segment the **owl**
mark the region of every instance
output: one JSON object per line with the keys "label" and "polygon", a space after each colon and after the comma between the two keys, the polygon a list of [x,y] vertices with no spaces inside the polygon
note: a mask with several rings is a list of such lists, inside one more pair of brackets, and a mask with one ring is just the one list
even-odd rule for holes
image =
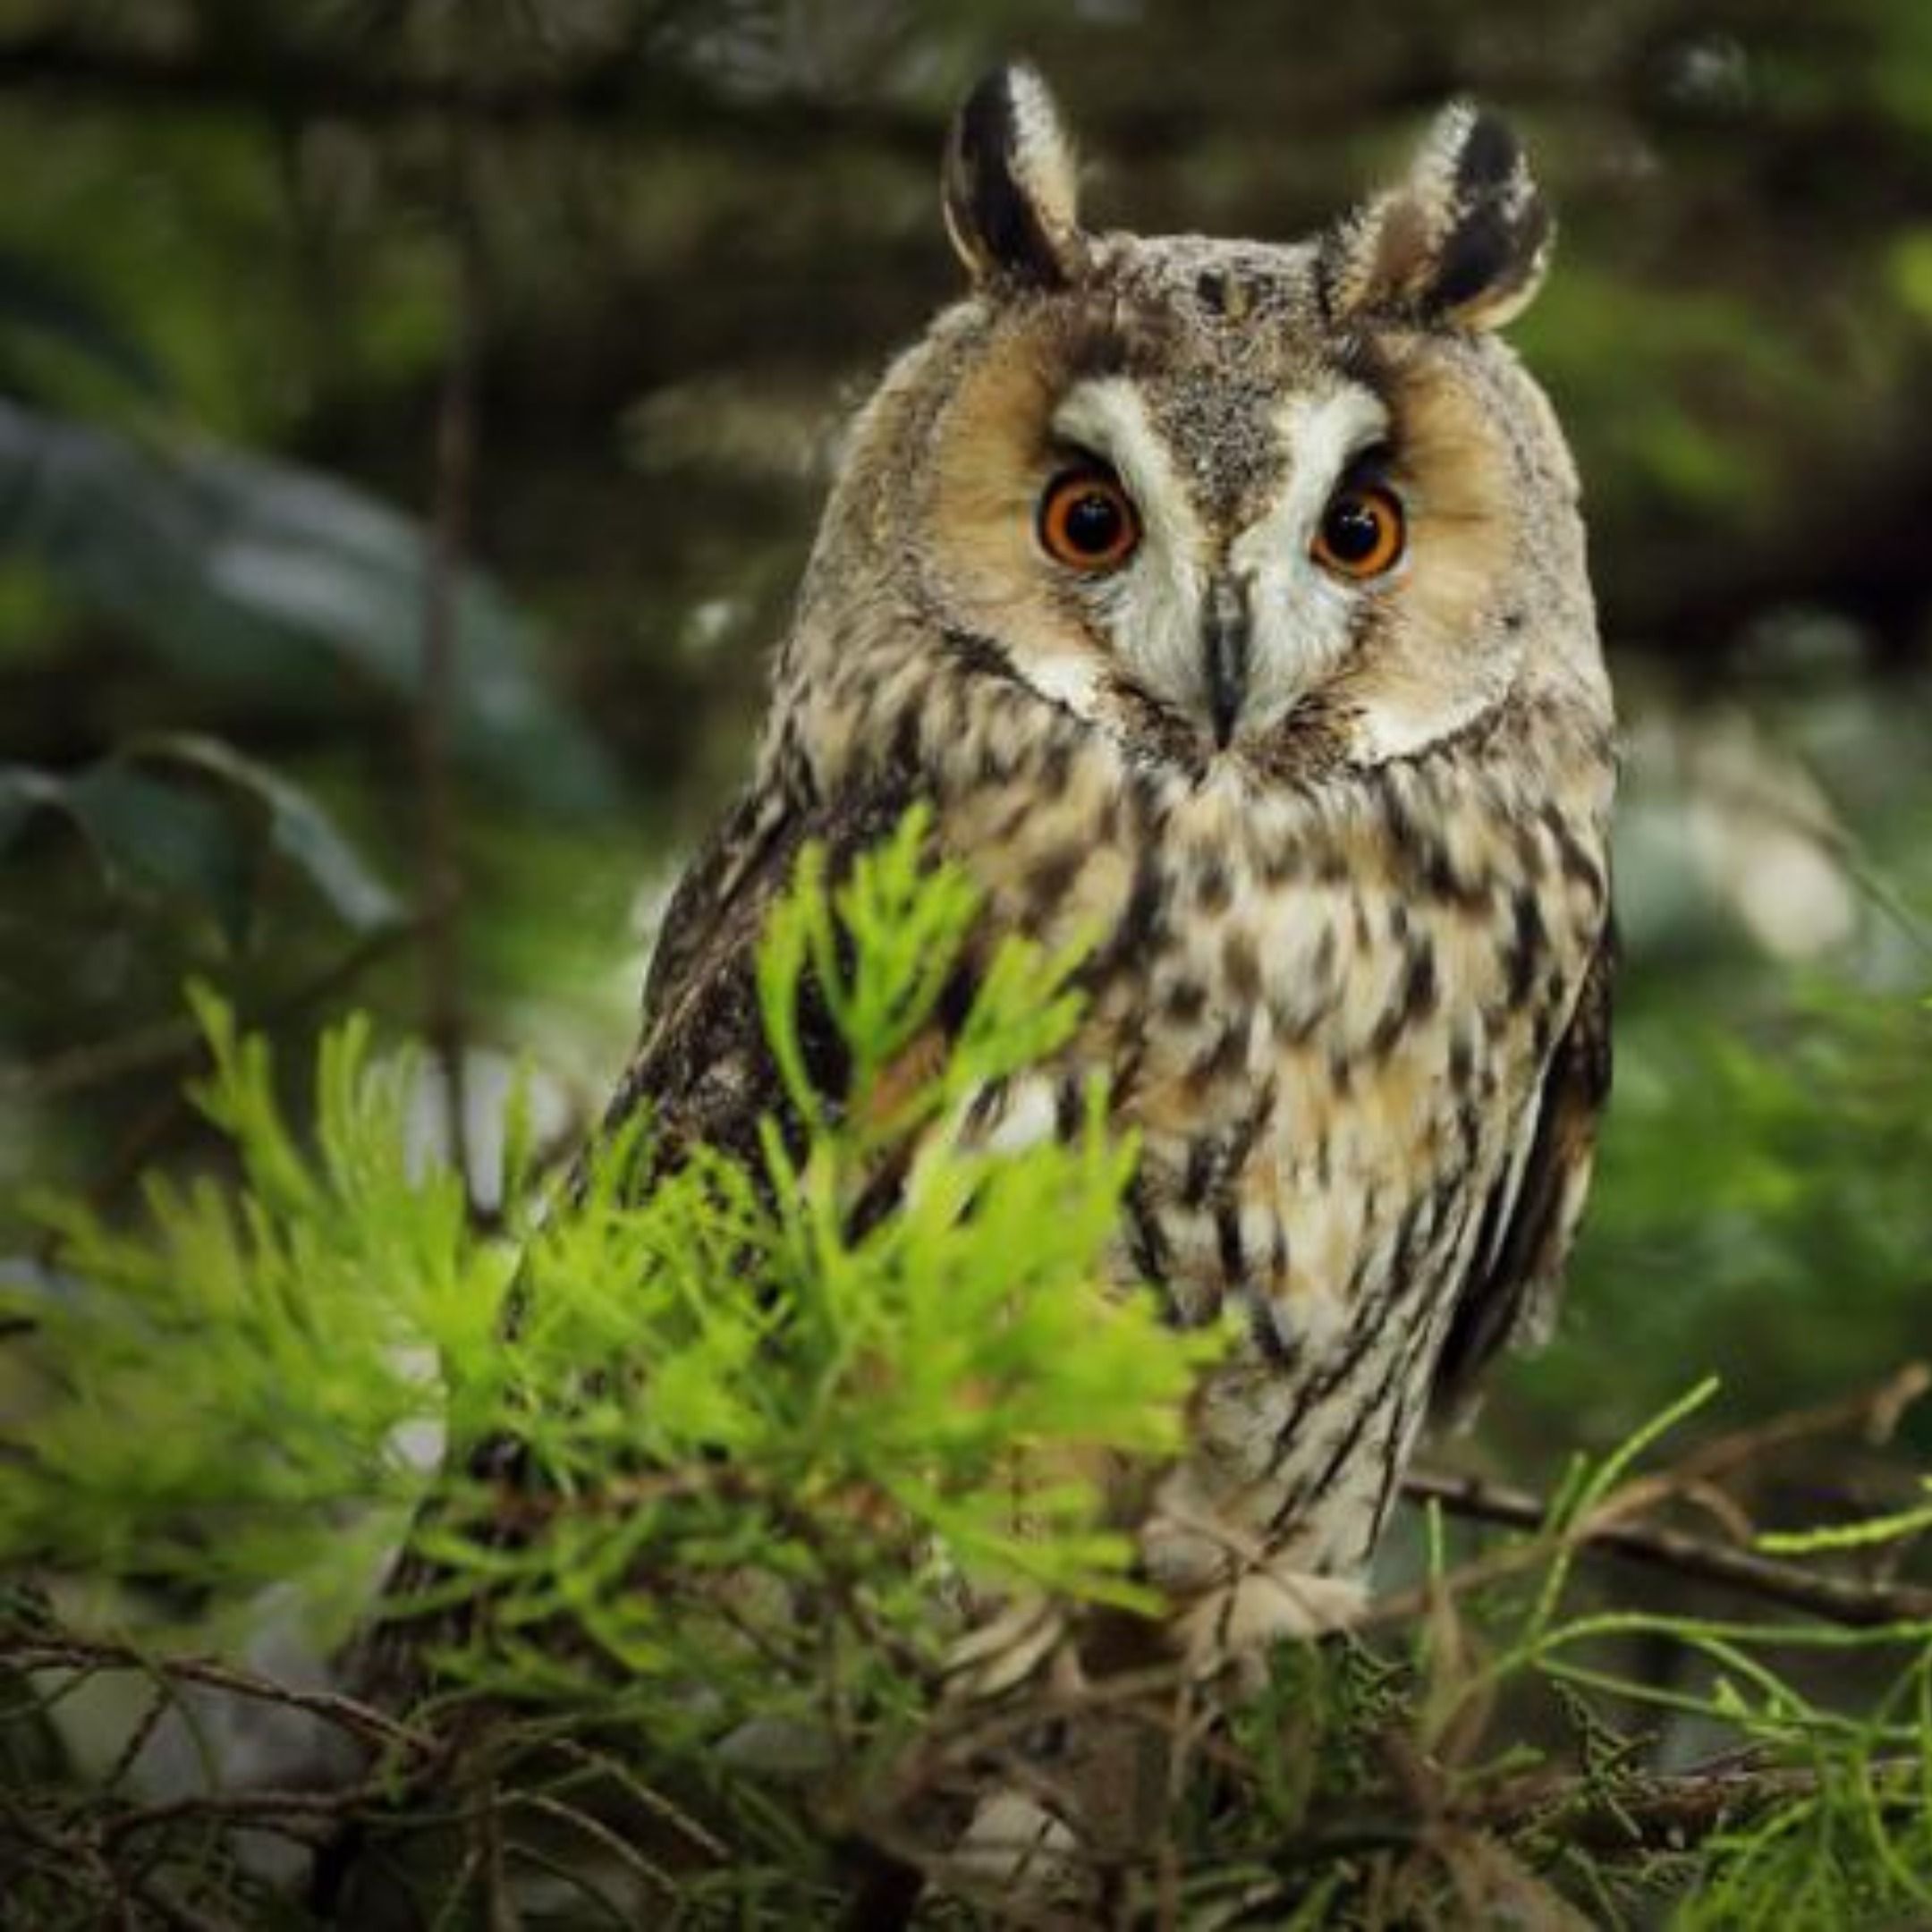
{"label": "owl", "polygon": [[978,882],[988,934],[1088,942],[1080,1031],[1051,1065],[982,1097],[972,1128],[1005,1147],[1070,1127],[1096,1074],[1140,1152],[1112,1258],[1121,1288],[1156,1294],[1177,1328],[1230,1321],[1239,1341],[1194,1392],[1187,1453],[1123,1501],[1177,1648],[1208,1661],[1346,1621],[1424,1422],[1456,1406],[1500,1343],[1544,1320],[1582,1206],[1608,1073],[1607,825],[1614,781],[1612,702],[1595,624],[1575,472],[1550,406],[1496,333],[1533,298],[1546,265],[1551,221],[1512,133],[1464,106],[1444,113],[1402,182],[1311,238],[1286,243],[1089,232],[1060,116],[1038,75],[1017,65],[987,78],[960,109],[943,163],[944,219],[970,286],[892,367],[852,427],[775,674],[753,781],[674,894],[648,978],[642,1038],[612,1115],[650,1108],[660,1150],[701,1141],[750,1152],[778,1087],[760,1030],[752,962],[765,917],[808,840],[841,862],[925,801],[936,847]]}

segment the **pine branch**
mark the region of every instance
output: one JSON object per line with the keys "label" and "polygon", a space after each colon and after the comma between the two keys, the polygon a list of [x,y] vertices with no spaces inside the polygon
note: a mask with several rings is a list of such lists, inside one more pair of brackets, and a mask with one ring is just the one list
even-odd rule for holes
{"label": "pine branch", "polygon": [[[1714,1833],[1783,1805],[1830,1796],[1827,1774],[1800,1767],[1737,1769],[1719,1765],[1685,1773],[1620,1778],[1606,1790],[1603,1781],[1580,1778],[1544,1789],[1530,1812],[1532,1821],[1560,1831],[1566,1843],[1609,1857],[1685,1851]],[[1915,1757],[1877,1760],[1866,1767],[1872,1805],[1883,1816],[1910,1817],[1922,1802],[1926,1766]],[[1483,1809],[1480,1821],[1495,1828],[1527,1822],[1508,1800]]]}
{"label": "pine branch", "polygon": [[[1722,1760],[1685,1773],[1525,1778],[1503,1785],[1479,1801],[1434,1804],[1420,1792],[1413,1810],[1343,1807],[1310,1818],[1308,1827],[1272,1849],[1269,1863],[1293,1884],[1293,1893],[1246,1900],[1245,1923],[1260,1923],[1259,1911],[1303,1896],[1310,1873],[1341,1860],[1378,1853],[1440,1853],[1462,1833],[1508,1842],[1542,1837],[1607,1860],[1694,1853],[1705,1840],[1780,1808],[1832,1799],[1832,1774],[1806,1767],[1743,1767]],[[1909,1820],[1923,1803],[1924,1765],[1915,1758],[1877,1760],[1866,1767],[1873,1816]]]}

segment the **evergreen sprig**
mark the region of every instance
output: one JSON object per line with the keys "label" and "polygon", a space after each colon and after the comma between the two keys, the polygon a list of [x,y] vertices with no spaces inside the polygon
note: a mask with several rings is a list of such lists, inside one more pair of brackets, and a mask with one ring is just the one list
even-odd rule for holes
{"label": "evergreen sprig", "polygon": [[[233,1149],[233,1175],[148,1184],[145,1224],[122,1231],[72,1201],[43,1204],[60,1256],[55,1275],[7,1289],[6,1312],[30,1325],[40,1392],[15,1439],[21,1470],[0,1500],[0,1560],[8,1569],[191,1591],[197,1613],[292,1578],[343,1573],[344,1534],[394,1538],[401,1513],[424,1506],[422,1545],[441,1570],[428,1608],[487,1590],[489,1640],[447,1659],[461,1674],[520,1698],[583,1690],[581,1669],[666,1684],[679,1711],[699,1680],[740,1713],[821,1692],[835,1633],[860,1676],[882,1661],[929,1671],[945,1642],[935,1590],[1029,1589],[1136,1605],[1128,1538],[1101,1521],[1100,1458],[1171,1454],[1191,1379],[1217,1343],[1169,1332],[1150,1300],[1109,1292],[1105,1261],[1133,1162],[1092,1089],[1074,1133],[1016,1154],[987,1148],[967,1128],[973,1097],[1022,1074],[1072,1031],[1073,965],[1010,940],[994,956],[950,1048],[909,1082],[900,1063],[924,1033],[973,928],[977,897],[958,871],[927,864],[919,815],[831,892],[809,852],[763,943],[758,980],[775,1055],[811,1131],[800,1152],[769,1123],[755,1167],[703,1148],[634,1198],[645,1116],[610,1139],[521,1246],[518,1320],[497,1320],[516,1250],[470,1228],[454,1175],[410,1157],[413,1056],[373,1059],[367,1023],[352,1019],[321,1045],[311,1137],[285,1119],[267,1054],[209,995],[194,996],[212,1063],[194,1098]],[[408,1447],[438,1428],[460,1445],[514,1438],[522,1487],[470,1479],[459,1455],[428,1489]],[[838,1025],[855,1071],[836,1105],[810,1087],[796,1031],[808,987]],[[898,1211],[858,1225],[851,1209],[883,1161],[908,1166]],[[511,1179],[511,1227],[530,1220]]]}
{"label": "evergreen sprig", "polygon": [[405,1451],[412,1432],[435,1424],[441,1404],[433,1365],[484,1356],[512,1254],[470,1231],[461,1182],[447,1170],[410,1158],[409,1115],[417,1062],[408,1052],[377,1062],[367,1021],[352,1017],[322,1040],[318,1057],[313,1129],[306,1143],[284,1117],[263,1041],[238,1037],[228,1012],[211,994],[191,992],[212,1064],[191,1094],[232,1148],[233,1172],[147,1179],[141,1223],[122,1229],[80,1201],[44,1198],[36,1206],[55,1242],[51,1269],[0,1283],[0,1317],[17,1329],[10,1355],[19,1393],[4,1423],[11,1479],[0,1487],[0,1568],[70,1578],[102,1594],[105,1615],[126,1614],[120,1591],[155,1589],[199,1618],[292,1578],[309,1589],[325,1623],[359,1611],[382,1539],[393,1539],[422,1487]]}

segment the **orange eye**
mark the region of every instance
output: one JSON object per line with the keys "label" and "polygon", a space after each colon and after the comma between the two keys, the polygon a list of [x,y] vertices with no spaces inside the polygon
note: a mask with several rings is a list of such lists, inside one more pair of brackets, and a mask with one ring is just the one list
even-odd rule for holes
{"label": "orange eye", "polygon": [[1340,490],[1328,504],[1310,550],[1317,562],[1339,575],[1360,580],[1384,573],[1399,560],[1404,546],[1405,524],[1401,503],[1389,490],[1377,487],[1353,486]]}
{"label": "orange eye", "polygon": [[1106,470],[1089,467],[1063,472],[1048,485],[1039,504],[1038,524],[1040,543],[1052,557],[1068,567],[1086,572],[1101,572],[1119,567],[1131,555],[1140,542],[1140,528],[1134,504],[1116,479]]}

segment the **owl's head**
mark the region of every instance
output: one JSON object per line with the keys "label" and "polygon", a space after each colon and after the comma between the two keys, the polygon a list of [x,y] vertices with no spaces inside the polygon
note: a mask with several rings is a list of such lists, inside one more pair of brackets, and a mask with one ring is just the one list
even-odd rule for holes
{"label": "owl's head", "polygon": [[[944,165],[944,214],[972,290],[899,365],[858,425],[830,524],[841,553],[836,595],[914,611],[929,636],[1099,729],[1204,767],[1220,760],[1279,769],[1305,751],[1360,765],[1411,756],[1465,729],[1537,678],[1602,688],[1572,469],[1547,404],[1495,334],[1533,298],[1546,264],[1552,224],[1513,136],[1496,120],[1458,105],[1441,114],[1403,180],[1312,238],[1284,243],[1089,232],[1081,225],[1072,151],[1044,83],[1016,66],[982,81],[956,116]],[[822,569],[807,603],[835,590]]]}

